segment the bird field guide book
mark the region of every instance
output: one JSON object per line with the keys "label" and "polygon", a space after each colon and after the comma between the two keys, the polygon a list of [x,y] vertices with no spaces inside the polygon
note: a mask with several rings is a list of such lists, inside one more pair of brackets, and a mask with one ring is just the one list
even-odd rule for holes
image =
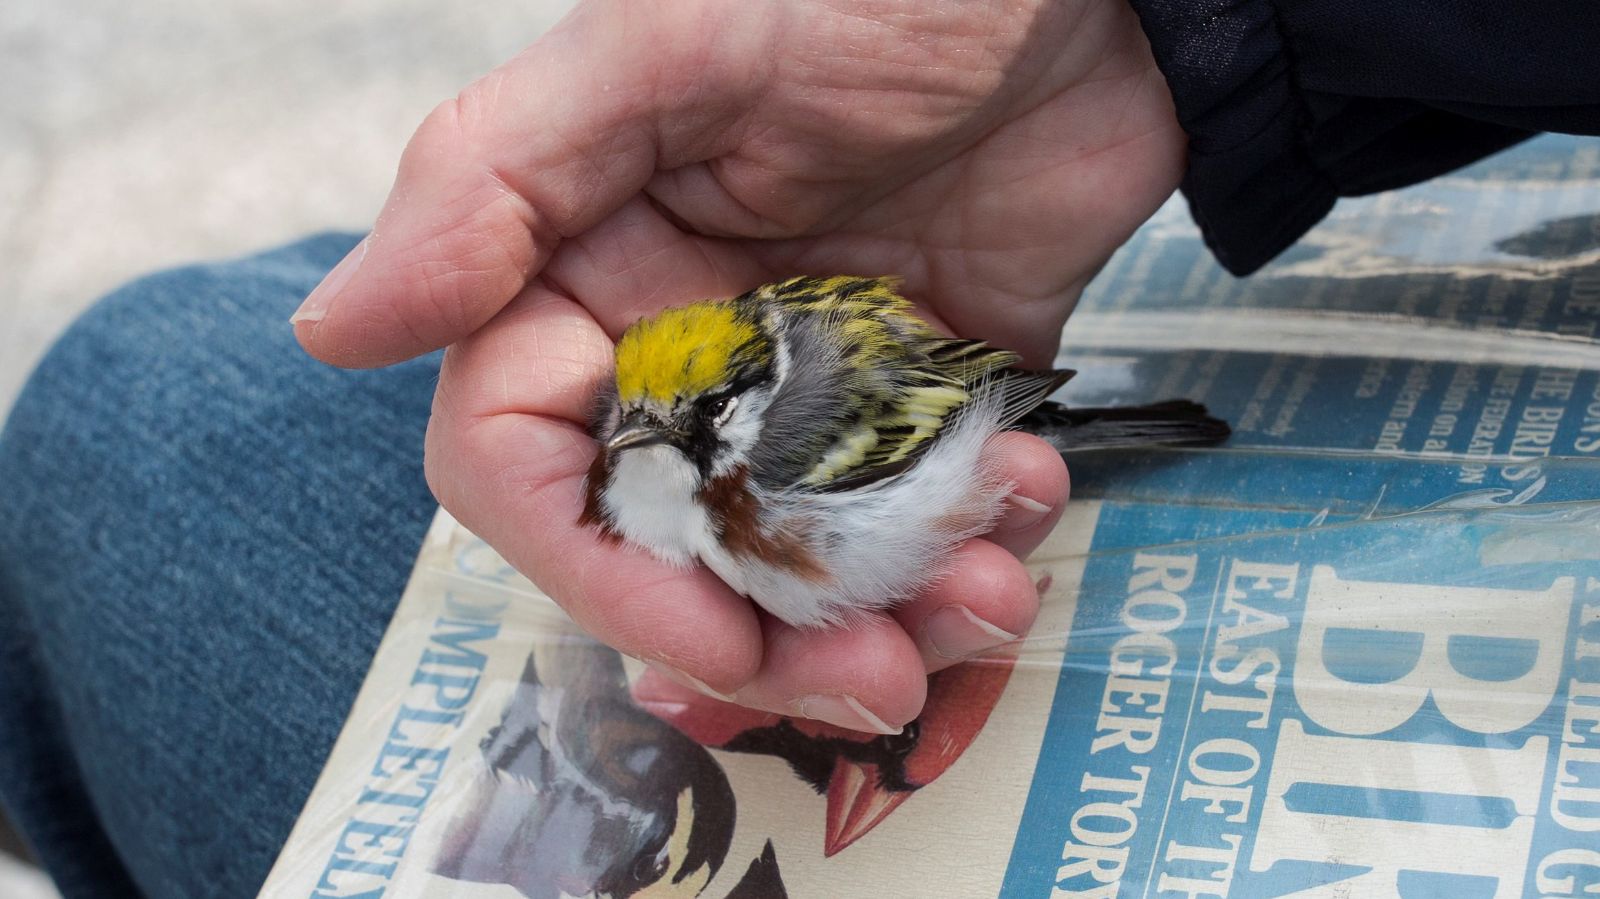
{"label": "bird field guide book", "polygon": [[551,600],[443,512],[438,516],[348,721],[261,895],[287,897],[930,899],[1117,897],[1576,897],[1600,895],[1600,241],[1600,141],[1546,136],[1424,185],[1343,203],[1325,222],[1261,274],[1234,280],[1213,263],[1180,201],[1168,204],[1101,272],[1065,330],[1060,364],[1080,370],[1061,398],[1096,405],[1193,398],[1232,423],[1235,435],[1219,449],[1077,454],[1069,459],[1075,496],[1053,537],[1028,560],[1044,603],[1035,628],[1018,643],[932,676],[925,713],[899,736],[869,736],[733,706],[668,685],[575,630]]}

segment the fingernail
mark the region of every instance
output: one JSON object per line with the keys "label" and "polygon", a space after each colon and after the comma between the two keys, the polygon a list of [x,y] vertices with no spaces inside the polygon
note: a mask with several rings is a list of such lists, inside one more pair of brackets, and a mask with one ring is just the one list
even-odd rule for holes
{"label": "fingernail", "polygon": [[735,702],[734,697],[718,692],[702,681],[663,663],[655,660],[644,660],[647,666],[669,680],[694,690],[704,695],[726,702]]}
{"label": "fingernail", "polygon": [[853,697],[834,695],[810,695],[795,702],[796,712],[799,716],[821,721],[851,730],[888,735],[894,735],[902,732],[902,728],[891,726],[870,711]]}
{"label": "fingernail", "polygon": [[1008,496],[1008,500],[1018,511],[1006,516],[1004,520],[1007,530],[1018,531],[1025,530],[1040,522],[1052,511],[1052,507],[1031,498],[1013,493]]}
{"label": "fingernail", "polygon": [[1017,639],[1019,635],[1008,632],[977,616],[964,606],[954,604],[938,609],[925,619],[922,628],[923,638],[941,658],[956,660],[965,659]]}
{"label": "fingernail", "polygon": [[305,300],[289,320],[291,324],[320,321],[325,317],[330,305],[359,268],[367,252],[367,238],[363,238],[324,278]]}

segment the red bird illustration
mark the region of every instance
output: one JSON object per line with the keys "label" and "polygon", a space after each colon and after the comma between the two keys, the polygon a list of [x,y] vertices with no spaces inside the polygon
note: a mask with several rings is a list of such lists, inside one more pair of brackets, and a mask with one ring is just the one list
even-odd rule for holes
{"label": "red bird illustration", "polygon": [[898,735],[869,735],[806,719],[795,719],[725,703],[700,695],[652,673],[632,685],[633,701],[701,745],[726,751],[771,755],[785,760],[797,776],[828,798],[824,853],[831,858],[877,826],[916,791],[936,780],[959,758],[981,730],[1009,680],[1015,661],[1015,646],[947,669],[930,676],[924,712]]}

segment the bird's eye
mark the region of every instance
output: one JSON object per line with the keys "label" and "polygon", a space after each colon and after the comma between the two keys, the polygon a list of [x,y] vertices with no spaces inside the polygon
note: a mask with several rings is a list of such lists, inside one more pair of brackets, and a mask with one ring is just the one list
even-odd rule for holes
{"label": "bird's eye", "polygon": [[726,396],[713,401],[709,406],[708,410],[712,417],[714,426],[720,427],[729,420],[737,404],[737,398],[733,396]]}
{"label": "bird's eye", "polygon": [[638,859],[635,864],[633,874],[635,881],[644,884],[649,884],[658,881],[665,875],[669,862],[669,856],[665,853],[653,857],[645,856]]}

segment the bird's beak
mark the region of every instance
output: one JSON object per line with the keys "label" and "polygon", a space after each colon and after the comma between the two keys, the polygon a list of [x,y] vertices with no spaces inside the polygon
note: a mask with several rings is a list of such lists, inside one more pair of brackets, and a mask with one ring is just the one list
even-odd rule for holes
{"label": "bird's beak", "polygon": [[628,448],[657,445],[668,443],[672,434],[656,417],[642,410],[636,410],[624,416],[615,433],[605,442],[605,449],[609,454]]}

